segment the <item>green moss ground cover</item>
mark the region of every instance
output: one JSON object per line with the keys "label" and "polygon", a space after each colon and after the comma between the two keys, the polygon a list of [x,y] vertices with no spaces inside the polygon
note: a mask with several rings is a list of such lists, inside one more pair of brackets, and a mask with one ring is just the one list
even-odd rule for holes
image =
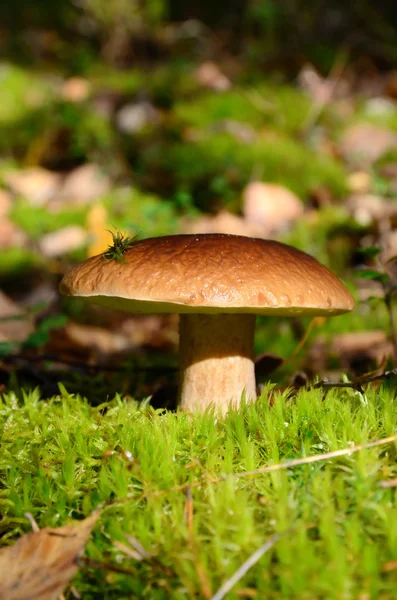
{"label": "green moss ground cover", "polygon": [[[242,563],[275,532],[287,532],[230,592],[226,598],[395,598],[397,570],[392,568],[397,552],[397,510],[395,489],[384,484],[397,476],[395,443],[337,458],[273,472],[238,478],[232,476],[265,465],[339,449],[396,434],[397,410],[393,388],[368,389],[365,397],[352,390],[301,390],[296,396],[276,392],[270,408],[268,387],[258,402],[217,420],[213,414],[192,415],[164,412],[117,397],[108,404],[93,408],[85,398],[69,395],[61,385],[58,397],[42,400],[37,392],[4,395],[0,405],[1,452],[0,457],[0,531],[3,543],[10,544],[30,528],[25,512],[30,512],[40,526],[60,526],[72,518],[82,518],[102,505],[100,521],[87,548],[87,557],[127,570],[125,574],[86,565],[73,582],[82,598],[209,598]],[[125,534],[135,537],[153,557],[137,561],[117,547],[117,542],[128,544]],[[172,487],[191,484],[190,492]],[[187,505],[194,511],[191,519]],[[211,482],[220,477],[225,481]]]}

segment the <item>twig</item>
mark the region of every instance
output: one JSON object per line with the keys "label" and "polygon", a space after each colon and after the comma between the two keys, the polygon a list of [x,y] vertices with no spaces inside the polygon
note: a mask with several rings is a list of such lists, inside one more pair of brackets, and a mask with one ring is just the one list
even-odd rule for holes
{"label": "twig", "polygon": [[318,462],[352,454],[364,449],[368,449],[388,444],[393,442],[397,442],[397,435],[394,435],[364,444],[358,444],[351,447],[311,456],[295,459],[278,464],[261,467],[255,470],[234,474],[238,478],[247,477],[266,472],[272,472],[297,466],[307,464]]}
{"label": "twig", "polygon": [[153,558],[153,554],[149,553],[137,539],[132,536],[128,534],[125,534],[125,537],[129,543],[141,557],[141,559],[147,559],[145,560],[151,559]]}
{"label": "twig", "polygon": [[89,567],[96,568],[112,572],[131,575],[136,575],[136,569],[129,569],[125,568],[112,564],[85,557],[80,557],[76,559],[79,566],[84,566]]}
{"label": "twig", "polygon": [[290,529],[285,532],[274,534],[247,559],[239,568],[218,590],[212,597],[211,600],[222,600],[232,589],[237,582],[258,562],[263,555],[267,552],[284,536],[292,530]]}
{"label": "twig", "polygon": [[325,378],[313,386],[315,389],[322,388],[351,388],[356,390],[360,392],[360,393],[364,393],[363,385],[377,381],[387,380],[393,377],[397,377],[397,368],[390,370],[378,375],[363,376],[352,382],[331,382]]}
{"label": "twig", "polygon": [[[197,488],[205,484],[217,484],[226,481],[228,477],[234,477],[238,479],[246,478],[269,472],[274,472],[287,469],[306,464],[310,464],[344,456],[348,456],[361,450],[368,449],[397,442],[397,435],[394,435],[363,444],[358,444],[350,447],[316,455],[291,460],[281,463],[270,465],[265,465],[257,469],[240,473],[231,473],[221,477],[210,479],[203,479],[188,483],[177,485],[169,488],[148,493],[143,493],[138,496],[126,495],[125,502],[132,499],[137,500],[162,496],[173,492],[184,491],[188,489]],[[119,500],[104,502],[100,507],[112,506],[123,501]]]}
{"label": "twig", "polygon": [[36,521],[33,516],[30,512],[24,512],[25,516],[29,521],[30,524],[33,532],[36,533],[40,531],[40,529]]}

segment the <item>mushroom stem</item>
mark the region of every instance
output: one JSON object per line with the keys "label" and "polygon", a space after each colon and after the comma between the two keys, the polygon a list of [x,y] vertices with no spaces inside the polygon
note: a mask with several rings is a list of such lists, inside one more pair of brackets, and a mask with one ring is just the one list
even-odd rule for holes
{"label": "mushroom stem", "polygon": [[231,404],[236,409],[240,404],[243,393],[248,402],[256,398],[256,390],[254,364],[254,343],[255,315],[249,314],[181,314],[180,319],[180,376],[179,403],[181,408],[188,411],[203,410],[212,405],[224,414]]}

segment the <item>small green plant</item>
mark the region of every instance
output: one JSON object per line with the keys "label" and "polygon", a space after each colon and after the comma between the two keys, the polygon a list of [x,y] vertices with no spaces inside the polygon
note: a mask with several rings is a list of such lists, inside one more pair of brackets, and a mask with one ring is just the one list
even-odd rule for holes
{"label": "small green plant", "polygon": [[125,261],[124,253],[132,247],[135,242],[137,236],[129,236],[125,235],[118,230],[114,234],[112,231],[108,230],[111,234],[113,239],[112,243],[104,253],[103,256],[106,260],[118,260],[120,263]]}

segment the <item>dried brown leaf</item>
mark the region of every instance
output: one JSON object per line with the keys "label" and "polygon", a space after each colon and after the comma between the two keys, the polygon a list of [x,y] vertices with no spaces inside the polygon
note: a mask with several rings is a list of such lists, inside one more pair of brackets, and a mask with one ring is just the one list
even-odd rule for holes
{"label": "dried brown leaf", "polygon": [[63,82],[60,92],[62,97],[66,100],[70,102],[77,103],[84,102],[89,96],[91,92],[91,83],[87,79],[80,77],[72,77]]}
{"label": "dried brown leaf", "polygon": [[55,529],[45,528],[39,531],[26,534],[11,546],[0,550],[0,597],[9,600],[57,600],[79,569],[76,560],[83,551],[100,513],[92,513],[94,514],[82,521]]}
{"label": "dried brown leaf", "polygon": [[382,572],[389,572],[397,570],[397,560],[393,560],[385,563],[382,567]]}
{"label": "dried brown leaf", "polygon": [[266,183],[258,181],[252,181],[246,187],[243,192],[243,213],[247,222],[262,226],[263,230],[268,234],[285,230],[299,218],[303,216],[304,208],[302,201],[292,192],[288,189],[278,184]]}
{"label": "dried brown leaf", "polygon": [[51,258],[61,256],[65,254],[79,249],[86,244],[88,234],[81,226],[75,225],[70,225],[44,235],[39,242],[39,249],[44,256]]}
{"label": "dried brown leaf", "polygon": [[49,200],[55,195],[58,190],[60,183],[60,175],[41,167],[32,167],[22,170],[14,170],[5,174],[4,179],[6,184],[14,194],[23,196],[35,206],[39,206],[46,205]]}
{"label": "dried brown leaf", "polygon": [[216,91],[224,91],[230,89],[231,85],[230,81],[217,64],[211,61],[206,61],[199,66],[195,74],[195,77],[198,83],[205,88],[207,88]]}
{"label": "dried brown leaf", "polygon": [[377,160],[390,150],[397,148],[397,135],[391,130],[367,123],[358,123],[348,128],[343,137],[341,144],[341,151],[344,158],[350,162],[360,166],[371,164]]}
{"label": "dried brown leaf", "polygon": [[185,220],[183,224],[183,233],[222,233],[234,235],[241,235],[249,237],[266,237],[269,232],[266,228],[259,224],[248,222],[244,219],[225,210],[223,210],[214,216],[202,216],[193,220]]}
{"label": "dried brown leaf", "polygon": [[0,342],[18,342],[26,340],[33,331],[34,327],[33,326],[32,319],[21,307],[5,294],[0,291]]}
{"label": "dried brown leaf", "polygon": [[380,481],[379,483],[380,487],[385,488],[393,488],[397,487],[397,478],[392,478],[394,479],[384,480]]}

